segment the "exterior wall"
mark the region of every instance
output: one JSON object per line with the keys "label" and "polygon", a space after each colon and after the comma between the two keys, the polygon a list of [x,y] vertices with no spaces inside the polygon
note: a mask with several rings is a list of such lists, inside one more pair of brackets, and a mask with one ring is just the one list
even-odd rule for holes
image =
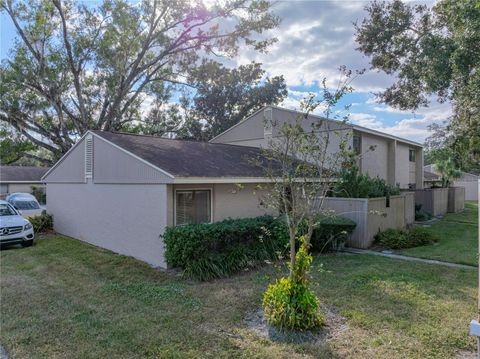
{"label": "exterior wall", "polygon": [[470,201],[478,201],[479,197],[478,184],[478,180],[476,181],[463,181],[459,180],[454,182],[454,186],[457,187],[463,187],[465,190],[465,200]]}
{"label": "exterior wall", "polygon": [[17,192],[27,193],[31,193],[32,192],[31,187],[34,186],[40,188],[45,188],[44,184],[40,183],[4,183],[6,184],[1,184],[2,186],[1,194],[9,194]]}
{"label": "exterior wall", "polygon": [[399,229],[405,228],[406,225],[405,220],[405,197],[401,195],[397,196],[391,196],[389,206],[386,206],[386,197],[376,198],[372,198],[368,200],[368,224],[367,235],[368,247],[374,242],[374,236],[379,232],[383,231],[390,228]]}
{"label": "exterior wall", "polygon": [[415,203],[422,204],[422,209],[427,212],[435,216],[439,216],[443,215],[447,212],[448,206],[448,188],[434,188],[430,189],[416,190],[415,193]]}
{"label": "exterior wall", "polygon": [[47,204],[48,212],[54,216],[54,227],[57,232],[124,255],[131,256],[155,266],[165,267],[163,242],[161,236],[167,223],[166,213],[167,198],[166,185],[146,185],[94,184],[90,181],[84,184],[47,183]]}
{"label": "exterior wall", "polygon": [[[361,171],[373,177],[377,176],[387,181],[388,179],[388,166],[389,144],[390,140],[378,136],[362,133],[361,136],[362,157],[361,162]],[[368,149],[372,146],[377,146],[373,152]]]}
{"label": "exterior wall", "polygon": [[465,188],[461,187],[450,187],[448,193],[448,212],[452,213],[456,213],[464,210],[465,206]]}
{"label": "exterior wall", "polygon": [[402,195],[405,196],[405,221],[407,226],[413,224],[415,220],[415,193],[413,192],[403,192]]}
{"label": "exterior wall", "polygon": [[396,154],[396,159],[395,164],[396,162],[396,183],[398,183],[402,189],[408,188],[410,181],[410,173],[409,150],[409,146],[401,143],[397,143]]}
{"label": "exterior wall", "polygon": [[212,222],[220,221],[229,218],[250,218],[268,214],[276,214],[272,210],[265,208],[260,204],[262,191],[256,190],[256,184],[243,184],[241,189],[234,184],[192,184],[172,185],[167,185],[167,222],[169,226],[174,226],[175,210],[175,190],[186,189],[210,189],[212,194]]}
{"label": "exterior wall", "polygon": [[63,157],[45,178],[45,182],[56,183],[85,183],[85,139],[83,139]]}
{"label": "exterior wall", "polygon": [[325,198],[324,203],[324,209],[328,209],[332,210],[337,214],[352,219],[357,225],[346,244],[351,247],[360,248],[364,249],[370,247],[374,241],[374,237],[378,232],[390,228],[403,228],[414,222],[414,208],[413,193],[403,193],[402,195],[390,197],[389,208],[385,197],[369,199],[363,198]]}
{"label": "exterior wall", "polygon": [[354,221],[357,225],[346,244],[351,247],[360,248],[368,248],[368,244],[366,243],[368,224],[367,220],[368,208],[368,199],[358,198],[336,198],[330,197],[324,199],[323,208],[326,209],[333,210],[337,216],[338,215],[346,217]]}
{"label": "exterior wall", "polygon": [[93,179],[95,183],[127,183],[131,184],[150,183],[167,183],[172,181],[172,178],[164,174],[158,170],[114,146],[108,143],[104,140],[94,135],[94,162]]}
{"label": "exterior wall", "polygon": [[209,142],[216,143],[221,143],[239,145],[249,146],[251,145],[246,143],[256,143],[260,147],[264,146],[267,144],[264,138],[264,120],[263,111],[259,111],[245,121],[241,122],[227,131],[219,137],[212,140]]}
{"label": "exterior wall", "polygon": [[[258,112],[244,121],[233,127],[217,138],[212,139],[210,142],[215,143],[221,143],[254,147],[267,148],[272,140],[282,140],[278,129],[285,123],[293,123],[297,120],[298,113],[286,110],[282,110],[277,108],[272,108],[272,120],[274,127],[271,134],[265,135],[265,126],[266,120],[263,110]],[[326,140],[325,134],[328,133],[328,153],[332,154],[339,151],[339,147],[341,142],[346,140],[349,145],[351,145],[351,134],[352,130],[350,126],[331,121],[327,122],[325,120],[320,128],[313,128],[311,124],[320,121],[318,117],[312,116],[302,122],[303,129],[308,132],[315,130],[320,138]]]}

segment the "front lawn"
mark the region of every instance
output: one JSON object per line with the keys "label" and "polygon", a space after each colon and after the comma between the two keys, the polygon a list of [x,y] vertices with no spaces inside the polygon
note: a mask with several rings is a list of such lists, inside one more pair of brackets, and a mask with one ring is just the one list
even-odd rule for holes
{"label": "front lawn", "polygon": [[313,288],[327,307],[345,317],[345,326],[326,345],[280,344],[259,337],[246,327],[244,318],[258,308],[265,286],[280,274],[273,266],[227,279],[205,283],[183,280],[179,275],[157,271],[135,260],[93,247],[78,241],[58,236],[51,236],[29,248],[15,248],[1,251],[1,291],[0,340],[12,357],[19,358],[283,358],[453,358],[458,351],[474,351],[474,340],[468,336],[468,323],[476,314],[476,271],[445,268],[440,266],[406,262],[365,255],[322,256],[316,258],[313,268]]}
{"label": "front lawn", "polygon": [[460,213],[449,213],[426,229],[435,235],[439,240],[437,244],[397,251],[399,253],[411,256],[433,259],[464,264],[478,265],[478,203],[474,202],[466,202],[464,211]]}

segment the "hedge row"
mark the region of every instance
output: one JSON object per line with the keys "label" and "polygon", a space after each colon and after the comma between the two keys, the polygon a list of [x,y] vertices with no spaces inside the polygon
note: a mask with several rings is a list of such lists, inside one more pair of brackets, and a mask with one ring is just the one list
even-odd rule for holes
{"label": "hedge row", "polygon": [[380,246],[392,249],[403,249],[432,244],[438,240],[433,234],[424,228],[417,227],[410,230],[388,229],[383,232],[379,232],[375,237],[375,243]]}
{"label": "hedge row", "polygon": [[[287,252],[289,243],[287,227],[283,218],[274,218],[270,216],[261,216],[261,217],[242,219],[230,219],[210,224],[196,224],[172,227],[167,228],[163,238],[166,248],[165,257],[169,266],[183,268],[186,276],[202,280],[224,277],[242,270],[255,267],[267,261],[276,260]],[[324,244],[332,238],[344,237],[354,229],[356,223],[338,216],[337,219],[323,218],[319,229],[314,231],[312,238],[313,247],[318,250],[329,248]]]}

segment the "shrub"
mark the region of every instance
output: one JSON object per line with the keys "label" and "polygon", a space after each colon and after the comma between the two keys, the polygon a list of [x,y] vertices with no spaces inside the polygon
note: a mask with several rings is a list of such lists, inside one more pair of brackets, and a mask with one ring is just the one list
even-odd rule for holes
{"label": "shrub", "polygon": [[356,223],[352,220],[348,218],[339,216],[324,216],[319,218],[317,227],[314,231],[311,238],[312,250],[320,252],[331,249],[337,249],[342,248],[345,242],[356,227]]}
{"label": "shrub", "polygon": [[373,178],[366,174],[362,174],[359,169],[356,156],[350,156],[345,163],[345,168],[340,171],[338,181],[334,184],[333,195],[336,197],[359,198],[364,198],[387,197],[400,194],[400,189],[396,186],[388,185],[385,180],[378,177]]}
{"label": "shrub", "polygon": [[431,233],[424,229],[419,227],[408,231],[401,230],[395,229],[388,229],[383,232],[379,232],[375,237],[375,242],[383,247],[387,247],[393,249],[401,249],[414,247],[431,244],[437,241],[437,240]]}
{"label": "shrub", "polygon": [[418,227],[416,227],[408,231],[409,241],[412,247],[426,245],[435,243],[438,239],[429,231],[424,228]]}
{"label": "shrub", "polygon": [[313,292],[308,288],[308,274],[312,261],[312,256],[308,254],[308,249],[303,242],[296,255],[296,260],[292,277],[282,278],[274,284],[269,285],[263,297],[263,306],[264,314],[269,324],[282,329],[293,330],[309,330],[326,324],[324,314],[319,311],[320,301]]}
{"label": "shrub", "polygon": [[432,217],[433,216],[429,213],[423,210],[422,209],[422,204],[415,204],[415,220],[418,221],[426,221],[431,219]]}
{"label": "shrub", "polygon": [[28,218],[33,227],[35,233],[40,233],[45,232],[49,230],[53,230],[53,217],[44,210],[43,210],[41,214],[41,215]]}
{"label": "shrub", "polygon": [[40,204],[45,204],[46,202],[46,194],[43,188],[35,186],[31,186],[31,192],[32,194],[37,200]]}
{"label": "shrub", "polygon": [[165,257],[168,265],[183,268],[185,276],[203,280],[209,280],[215,278],[224,277],[241,270],[254,267],[269,260],[277,260],[279,256],[283,255],[288,245],[288,235],[281,220],[266,215],[261,217],[242,219],[231,219],[209,224],[194,224],[167,228],[164,235],[164,240],[166,247]]}

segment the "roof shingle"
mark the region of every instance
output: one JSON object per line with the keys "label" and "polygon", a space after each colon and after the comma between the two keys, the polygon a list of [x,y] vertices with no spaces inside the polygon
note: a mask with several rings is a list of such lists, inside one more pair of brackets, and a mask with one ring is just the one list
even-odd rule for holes
{"label": "roof shingle", "polygon": [[264,168],[254,163],[254,159],[262,161],[265,166],[269,162],[262,154],[262,150],[258,148],[234,145],[162,138],[162,137],[99,131],[92,132],[139,157],[159,168],[177,177],[265,177]]}
{"label": "roof shingle", "polygon": [[21,166],[0,166],[0,182],[13,182],[17,181],[28,182],[28,181],[35,182],[40,182],[42,176],[51,168],[47,167]]}

